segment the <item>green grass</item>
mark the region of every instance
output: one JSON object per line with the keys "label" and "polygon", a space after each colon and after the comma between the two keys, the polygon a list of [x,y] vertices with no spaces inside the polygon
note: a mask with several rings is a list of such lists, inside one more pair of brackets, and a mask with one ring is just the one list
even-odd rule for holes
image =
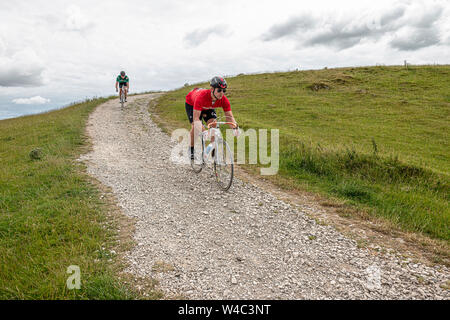
{"label": "green grass", "polygon": [[[237,121],[243,129],[280,129],[280,168],[277,179],[292,179],[296,188],[315,192],[345,201],[349,204],[369,212],[372,216],[384,218],[405,230],[421,233],[437,239],[450,241],[449,179],[450,165],[450,94],[450,66],[415,66],[408,69],[393,67],[374,67],[348,68],[239,76],[227,79],[229,86],[227,94]],[[160,98],[155,110],[160,118],[172,127],[189,127],[184,108],[184,97],[194,86],[189,86],[168,93]],[[195,86],[206,88],[208,84],[204,83]]]}
{"label": "green grass", "polygon": [[[90,181],[84,171],[84,167],[75,161],[88,143],[84,135],[85,126],[89,113],[98,105],[109,99],[100,98],[48,113],[0,121],[0,299],[130,299],[138,297],[133,291],[122,284],[118,278],[119,265],[112,254],[100,254],[115,246],[117,236],[117,226],[113,225],[106,214],[107,202],[100,200],[100,192]],[[81,290],[68,290],[66,283],[68,277],[67,268],[71,265],[79,265],[81,274]],[[38,147],[41,153],[41,157],[30,158],[30,152]]]}

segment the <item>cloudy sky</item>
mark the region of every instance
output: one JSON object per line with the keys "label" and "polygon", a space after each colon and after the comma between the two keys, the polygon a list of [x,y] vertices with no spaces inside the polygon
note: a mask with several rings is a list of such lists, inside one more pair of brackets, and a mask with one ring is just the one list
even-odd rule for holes
{"label": "cloudy sky", "polygon": [[113,95],[116,75],[124,69],[130,77],[131,92],[178,88],[187,82],[191,83],[206,80],[215,75],[233,75],[241,73],[332,67],[384,64],[389,65],[402,64],[405,59],[414,64],[450,64],[450,0],[372,0],[340,1],[230,0],[219,2],[196,0],[187,1],[177,0],[130,0],[126,1],[106,0],[89,1],[81,0],[18,0],[12,1],[0,0],[2,8],[0,12],[0,119],[55,108],[89,97]]}

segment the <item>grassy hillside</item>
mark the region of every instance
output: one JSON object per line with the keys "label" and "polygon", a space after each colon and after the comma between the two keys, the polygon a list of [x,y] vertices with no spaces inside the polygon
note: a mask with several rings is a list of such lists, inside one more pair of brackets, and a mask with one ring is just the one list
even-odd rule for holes
{"label": "grassy hillside", "polygon": [[[349,68],[252,75],[242,75],[227,79],[229,86],[227,95],[231,102],[234,115],[243,129],[275,128],[280,130],[280,170],[275,180],[280,183],[288,180],[290,186],[324,194],[365,210],[375,217],[381,217],[406,230],[423,233],[437,239],[450,240],[450,212],[449,208],[450,138],[450,66],[415,66],[408,69],[401,67],[375,67]],[[168,93],[161,98],[154,110],[172,128],[189,126],[184,109],[184,96],[195,86],[189,86]],[[195,85],[207,88],[208,83]]]}
{"label": "grassy hillside", "polygon": [[[108,99],[97,99],[60,110],[38,115],[0,121],[0,299],[125,299],[137,297],[134,293],[121,283],[117,278],[118,266],[115,256],[110,250],[114,247],[117,236],[117,225],[106,215],[107,203],[100,199],[99,191],[83,172],[83,166],[74,161],[80,154],[87,143],[83,133],[89,113],[99,104]],[[80,266],[81,278],[81,290],[68,290],[66,283],[68,277],[67,268],[71,265]]]}

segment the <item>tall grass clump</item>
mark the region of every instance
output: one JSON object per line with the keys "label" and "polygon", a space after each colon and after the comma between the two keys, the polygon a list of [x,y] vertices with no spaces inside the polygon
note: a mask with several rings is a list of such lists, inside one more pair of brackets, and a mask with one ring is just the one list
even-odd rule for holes
{"label": "tall grass clump", "polygon": [[395,220],[399,224],[411,231],[422,232],[434,237],[449,240],[449,227],[450,220],[448,204],[450,193],[448,181],[443,177],[423,168],[403,163],[396,156],[380,157],[375,153],[369,154],[358,152],[353,148],[348,147],[344,149],[331,150],[316,147],[300,142],[296,145],[287,145],[280,154],[280,173],[296,178],[300,181],[312,181],[324,191],[338,198],[346,200],[355,205],[362,205],[379,210],[371,210],[377,215]]}

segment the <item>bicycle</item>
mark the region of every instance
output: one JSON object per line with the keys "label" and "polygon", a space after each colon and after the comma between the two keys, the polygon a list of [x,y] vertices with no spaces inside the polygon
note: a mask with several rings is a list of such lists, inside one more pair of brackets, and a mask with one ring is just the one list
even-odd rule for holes
{"label": "bicycle", "polygon": [[125,107],[124,106],[125,100],[125,91],[124,87],[126,86],[123,86],[120,90],[120,98],[121,108]]}
{"label": "bicycle", "polygon": [[[220,130],[220,125],[227,124],[237,126],[235,123],[229,122],[222,122],[214,121],[207,126],[206,130],[199,134],[202,145],[201,152],[195,152],[193,161],[191,159],[191,167],[195,173],[200,173],[204,167],[212,162],[213,169],[218,185],[223,191],[227,191],[231,186],[233,180],[234,168],[234,157],[228,144],[224,139]],[[210,139],[212,140],[206,149],[205,148],[206,142]],[[207,148],[211,151],[206,152]]]}

